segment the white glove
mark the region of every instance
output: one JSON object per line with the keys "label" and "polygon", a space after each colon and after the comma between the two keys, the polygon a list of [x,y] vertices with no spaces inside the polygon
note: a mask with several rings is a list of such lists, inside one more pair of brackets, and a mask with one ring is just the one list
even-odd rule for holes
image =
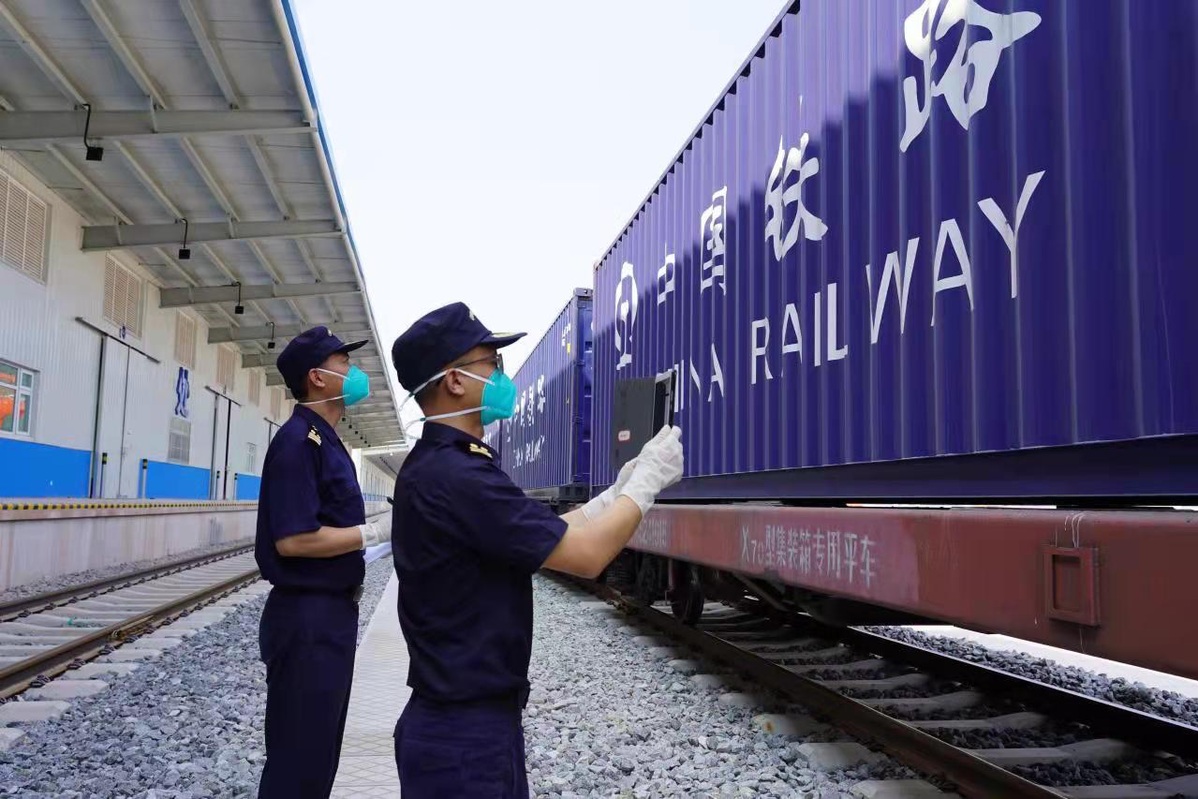
{"label": "white glove", "polygon": [[655,438],[644,447],[637,459],[637,464],[621,494],[635,501],[642,512],[642,516],[646,515],[661,491],[677,483],[681,478],[684,466],[684,455],[680,440],[681,430],[676,426],[663,428]]}
{"label": "white glove", "polygon": [[614,484],[602,493],[591,500],[582,507],[582,513],[589,520],[594,520],[605,511],[612,506],[617,498],[623,491],[635,468],[638,459],[634,458],[624,465],[621,469]]}
{"label": "white glove", "polygon": [[365,522],[360,528],[363,543],[362,549],[381,544],[385,541],[390,541],[392,529],[392,512],[388,510],[373,520]]}

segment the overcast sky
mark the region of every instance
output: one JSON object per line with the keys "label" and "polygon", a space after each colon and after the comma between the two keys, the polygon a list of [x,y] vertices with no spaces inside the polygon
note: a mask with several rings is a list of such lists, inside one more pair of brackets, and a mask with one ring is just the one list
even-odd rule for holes
{"label": "overcast sky", "polygon": [[427,311],[455,300],[465,301],[491,330],[527,330],[529,337],[510,349],[509,365],[521,363],[577,286],[591,286],[591,270],[782,7],[783,0],[607,0],[601,3],[560,0],[468,1],[294,0],[325,131],[328,135],[385,353],[396,336]]}

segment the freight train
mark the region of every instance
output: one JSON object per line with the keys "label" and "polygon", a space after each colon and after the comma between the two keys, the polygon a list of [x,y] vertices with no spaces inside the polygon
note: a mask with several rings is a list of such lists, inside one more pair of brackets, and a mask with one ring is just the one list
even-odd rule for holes
{"label": "freight train", "polygon": [[[705,596],[753,595],[848,621],[932,617],[1065,645],[1106,647],[1130,660],[1153,660],[1147,644],[1122,628],[1121,592],[1151,589],[1151,576],[1127,564],[1137,526],[1179,534],[1195,518],[1107,509],[1194,503],[1198,492],[1198,230],[1198,3],[1115,0],[803,0],[782,12],[595,266],[592,286],[576,291],[515,378],[521,393],[517,415],[490,433],[505,468],[526,491],[554,503],[578,501],[611,483],[617,470],[617,398],[622,381],[673,373],[673,407],[688,456],[684,480],[665,495],[634,540],[629,579],[648,600],[670,596],[679,615],[693,618]],[[1047,506],[1056,510],[969,511],[932,505]]]}

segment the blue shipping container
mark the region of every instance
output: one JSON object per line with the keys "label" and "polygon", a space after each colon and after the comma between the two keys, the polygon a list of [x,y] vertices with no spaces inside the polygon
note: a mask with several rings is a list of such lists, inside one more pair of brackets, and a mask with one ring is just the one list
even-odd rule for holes
{"label": "blue shipping container", "polygon": [[678,498],[979,498],[1195,496],[1198,492],[1198,319],[1198,223],[1198,3],[1121,0],[806,0],[785,10],[602,260],[596,275],[595,483],[611,483],[611,405],[615,380],[678,370],[677,410],[687,452],[687,478],[667,496]]}
{"label": "blue shipping container", "polygon": [[500,445],[501,463],[515,483],[531,495],[550,500],[575,501],[589,496],[591,449],[591,407],[593,360],[592,292],[589,288],[577,290],[513,378],[519,392],[516,413],[502,424]]}

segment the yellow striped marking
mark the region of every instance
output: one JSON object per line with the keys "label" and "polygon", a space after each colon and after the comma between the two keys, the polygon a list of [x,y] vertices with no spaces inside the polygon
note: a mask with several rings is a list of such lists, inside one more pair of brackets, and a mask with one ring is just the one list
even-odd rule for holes
{"label": "yellow striped marking", "polygon": [[153,509],[176,508],[220,508],[247,507],[258,503],[251,501],[222,501],[218,502],[202,501],[197,502],[169,503],[0,503],[0,511],[37,511],[60,510],[89,509]]}

